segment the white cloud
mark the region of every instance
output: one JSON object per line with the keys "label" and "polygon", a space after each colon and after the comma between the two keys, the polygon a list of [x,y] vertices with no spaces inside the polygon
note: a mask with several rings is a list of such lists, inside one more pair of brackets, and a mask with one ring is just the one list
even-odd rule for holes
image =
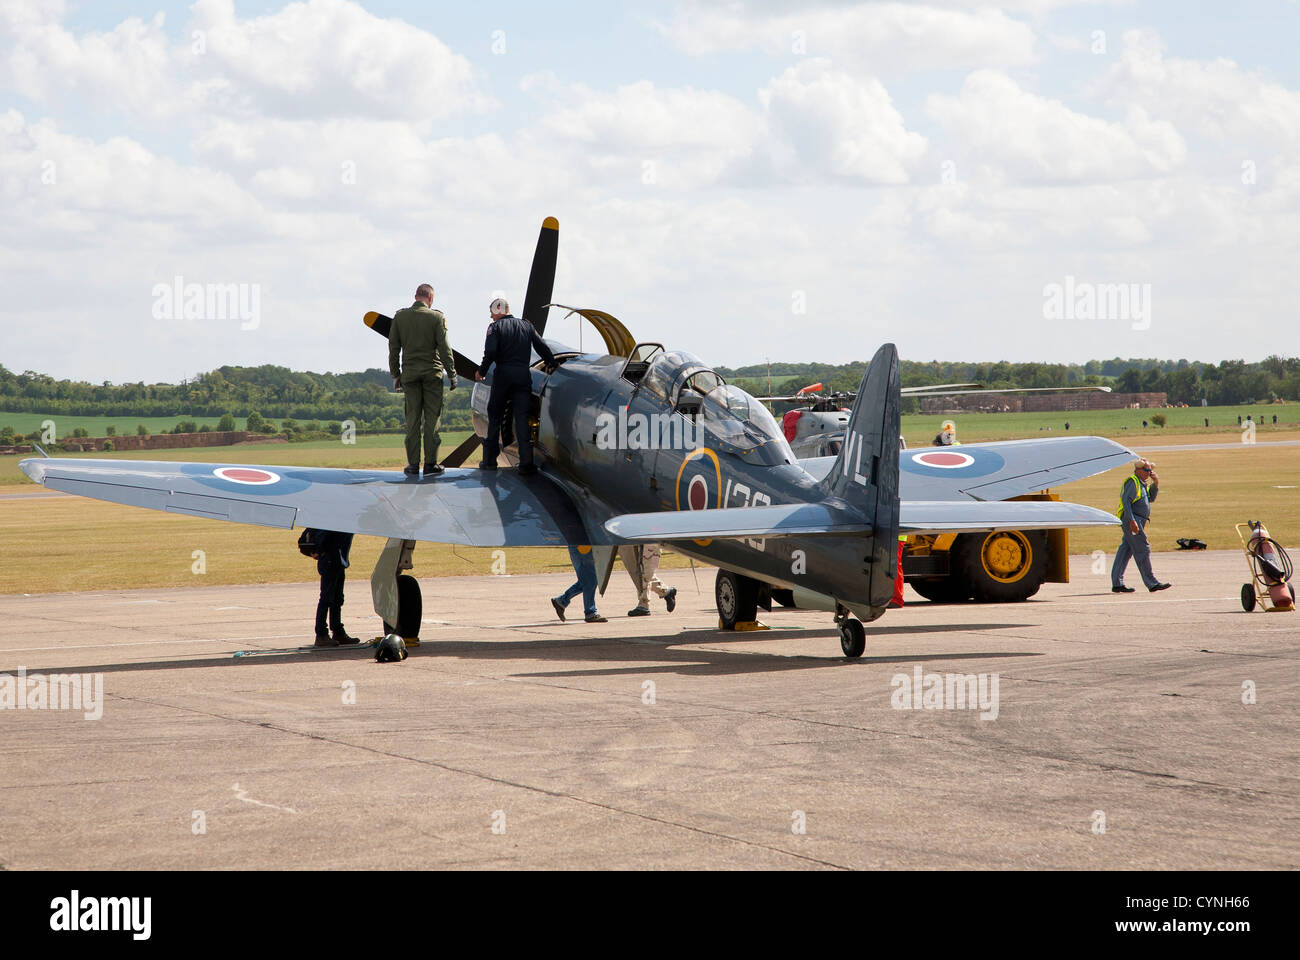
{"label": "white cloud", "polygon": [[664,30],[681,50],[696,55],[730,51],[760,50],[772,56],[786,57],[797,54],[832,58],[840,68],[851,66],[875,74],[935,68],[1024,65],[1035,61],[1035,41],[1030,27],[987,4],[970,11],[896,2],[838,6],[811,6],[792,14],[786,5],[753,4],[734,0],[726,3],[691,2],[679,5],[673,20]]}
{"label": "white cloud", "polygon": [[806,177],[828,174],[876,183],[906,183],[908,178],[907,168],[926,152],[926,138],[906,129],[902,115],[895,109],[884,86],[874,78],[859,79],[832,69],[828,61],[814,58],[789,69],[776,78],[760,94],[773,129],[792,156],[792,165]]}
{"label": "white cloud", "polygon": [[1175,128],[1166,121],[1152,121],[1140,107],[1132,107],[1123,123],[1114,123],[1074,111],[1060,102],[1023,90],[1008,76],[984,69],[968,75],[957,97],[933,95],[926,100],[926,110],[950,135],[958,152],[1018,180],[1059,181],[1109,180],[1169,172],[1181,165],[1186,156],[1186,146]]}
{"label": "white cloud", "polygon": [[126,116],[151,120],[191,117],[201,112],[230,116],[336,117],[357,116],[404,119],[417,122],[490,109],[495,102],[479,90],[469,60],[452,52],[438,37],[397,20],[378,18],[349,0],[315,0],[290,4],[271,15],[241,19],[235,14],[231,0],[198,0],[191,9],[191,19],[174,38],[169,35],[161,12],[148,21],[130,17],[110,31],[73,34],[49,14],[31,11],[11,17],[0,36],[0,75],[23,96],[46,105],[71,99]]}
{"label": "white cloud", "polygon": [[1225,58],[1203,61],[1166,57],[1163,43],[1155,32],[1133,30],[1123,33],[1123,48],[1119,59],[1097,86],[1095,92],[1113,104],[1138,104],[1156,118],[1167,118],[1182,128],[1215,140],[1289,151],[1300,147],[1300,91],[1290,90],[1258,73],[1247,71]]}
{"label": "white cloud", "polygon": [[609,92],[594,90],[582,84],[564,85],[547,75],[525,78],[524,89],[536,96],[546,112],[526,133],[523,144],[551,157],[551,162],[578,163],[596,177],[630,188],[637,186],[696,187],[719,180],[733,165],[751,155],[763,134],[763,120],[755,108],[719,91],[656,87],[650,80],[624,85]]}

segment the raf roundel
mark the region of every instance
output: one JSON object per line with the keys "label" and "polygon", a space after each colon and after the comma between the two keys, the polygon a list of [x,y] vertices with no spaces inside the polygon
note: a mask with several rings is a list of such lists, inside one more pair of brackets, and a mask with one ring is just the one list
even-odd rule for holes
{"label": "raf roundel", "polygon": [[213,473],[216,477],[231,482],[248,485],[261,486],[277,483],[280,479],[279,475],[270,471],[258,468],[240,467],[224,467],[214,469]]}
{"label": "raf roundel", "polygon": [[959,469],[969,466],[975,462],[975,458],[968,454],[951,451],[926,451],[914,454],[912,458],[913,462],[929,467],[943,469]]}
{"label": "raf roundel", "polygon": [[705,509],[708,504],[708,490],[707,483],[702,476],[698,475],[692,478],[688,486],[688,505],[691,510]]}

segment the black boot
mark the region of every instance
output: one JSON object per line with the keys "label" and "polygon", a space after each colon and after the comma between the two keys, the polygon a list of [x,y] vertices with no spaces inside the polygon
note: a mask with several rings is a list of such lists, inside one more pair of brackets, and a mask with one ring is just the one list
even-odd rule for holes
{"label": "black boot", "polygon": [[409,464],[403,469],[403,473],[408,476],[418,476],[420,471],[418,465],[414,464]]}
{"label": "black boot", "polygon": [[442,474],[445,469],[442,465],[434,462],[427,462],[424,466],[423,472],[426,477],[432,475],[434,476]]}

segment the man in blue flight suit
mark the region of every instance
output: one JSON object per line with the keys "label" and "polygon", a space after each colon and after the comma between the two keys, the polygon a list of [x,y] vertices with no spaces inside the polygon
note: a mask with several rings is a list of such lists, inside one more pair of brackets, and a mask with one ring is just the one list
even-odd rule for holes
{"label": "man in blue flight suit", "polygon": [[[317,531],[317,568],[321,581],[315,628],[315,647],[335,647],[359,642],[357,638],[348,635],[341,621],[341,608],[344,602],[344,590],[345,571],[349,564],[349,556],[354,534],[329,531]],[[327,614],[329,627],[327,632]]]}
{"label": "man in blue flight suit", "polygon": [[537,468],[533,460],[529,415],[531,400],[530,352],[534,349],[549,367],[554,364],[555,357],[530,322],[510,315],[507,301],[498,297],[489,304],[492,323],[487,333],[483,360],[476,375],[476,380],[483,381],[490,366],[496,364],[488,406],[488,429],[483,444],[483,458],[479,469],[496,471],[500,445],[500,435],[505,405],[508,401],[513,409],[514,427],[519,456],[519,474],[536,474]]}
{"label": "man in blue flight suit", "polygon": [[1123,539],[1117,550],[1111,572],[1113,593],[1131,593],[1136,591],[1122,582],[1130,559],[1135,560],[1145,585],[1152,592],[1168,589],[1172,584],[1159,581],[1152,571],[1149,542],[1145,531],[1150,515],[1150,504],[1158,495],[1158,477],[1151,462],[1145,459],[1137,461],[1133,474],[1126,479],[1122,488],[1117,513],[1122,522]]}

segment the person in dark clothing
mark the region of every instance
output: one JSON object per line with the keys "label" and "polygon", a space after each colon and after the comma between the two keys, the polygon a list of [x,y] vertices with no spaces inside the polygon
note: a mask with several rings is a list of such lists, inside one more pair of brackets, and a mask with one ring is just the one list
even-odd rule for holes
{"label": "person in dark clothing", "polygon": [[[320,576],[320,595],[316,613],[315,636],[315,647],[333,647],[360,642],[356,638],[348,635],[341,621],[341,608],[344,602],[344,590],[345,572],[349,564],[349,556],[354,534],[318,530],[316,540],[318,550],[317,569]],[[327,631],[327,614],[329,627]]]}
{"label": "person in dark clothing", "polygon": [[528,418],[531,401],[531,351],[535,350],[549,367],[554,364],[554,355],[530,322],[510,315],[508,302],[498,297],[490,305],[492,323],[487,333],[483,360],[476,376],[477,381],[483,381],[490,366],[496,364],[488,404],[488,429],[483,444],[483,458],[479,469],[495,470],[500,449],[500,434],[505,406],[508,402],[513,410],[515,437],[518,447],[520,474],[536,473]]}

